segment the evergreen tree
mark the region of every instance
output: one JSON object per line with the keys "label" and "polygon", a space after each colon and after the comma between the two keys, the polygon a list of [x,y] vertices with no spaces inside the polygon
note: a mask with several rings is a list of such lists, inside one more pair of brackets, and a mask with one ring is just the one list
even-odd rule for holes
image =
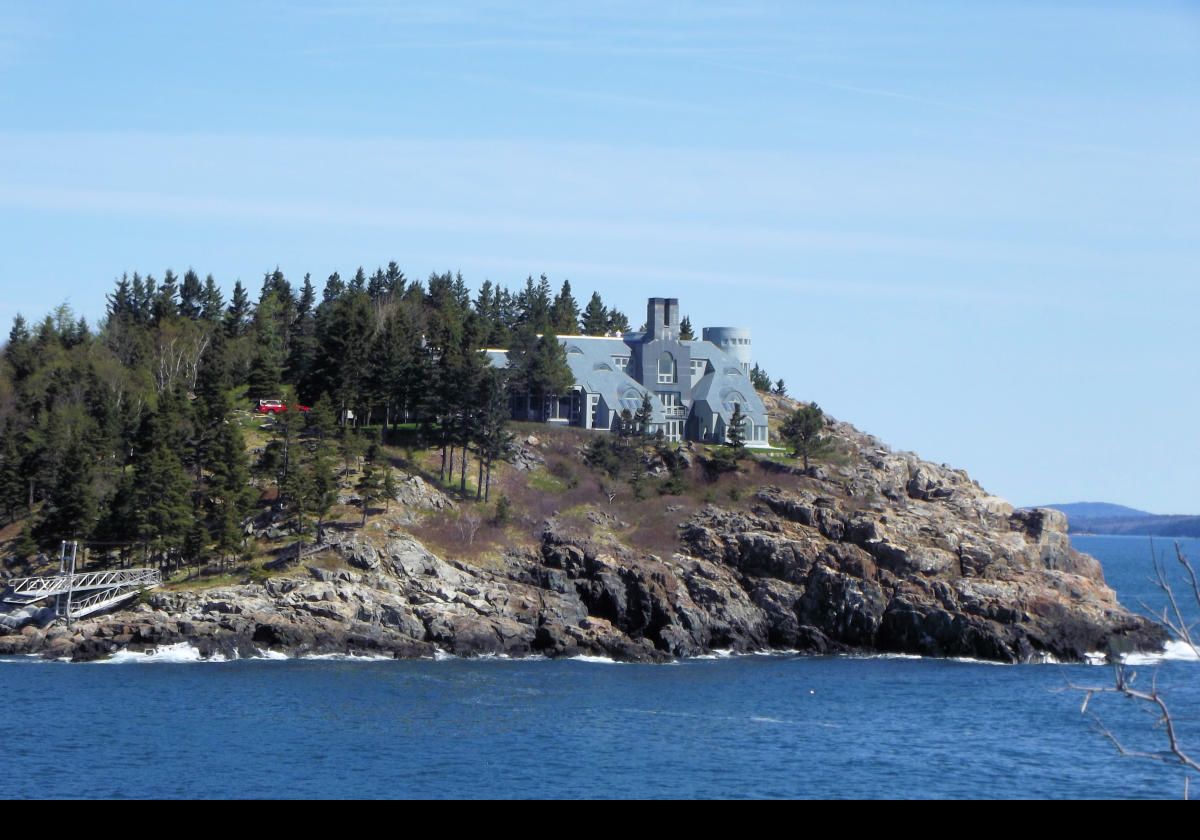
{"label": "evergreen tree", "polygon": [[251,335],[254,341],[254,349],[249,374],[247,396],[252,400],[278,398],[281,390],[285,355],[278,322],[280,306],[276,291],[271,291],[256,307]]}
{"label": "evergreen tree", "polygon": [[537,334],[543,334],[552,329],[550,314],[551,304],[549,279],[543,274],[537,284],[534,283],[532,276],[528,277],[524,288],[518,297],[517,306],[519,313],[518,317],[521,325],[530,327]]}
{"label": "evergreen tree", "polygon": [[607,334],[620,336],[630,331],[630,324],[626,315],[615,309],[609,309],[607,317]]}
{"label": "evergreen tree", "polygon": [[22,470],[23,454],[20,447],[19,436],[11,421],[5,424],[3,433],[0,437],[0,505],[9,521],[13,521],[18,511],[25,507],[27,496],[27,484]]}
{"label": "evergreen tree", "polygon": [[306,415],[306,428],[309,433],[314,436],[319,444],[330,444],[335,440],[338,430],[338,424],[333,401],[327,394],[321,396],[314,404],[311,411]]}
{"label": "evergreen tree", "polygon": [[131,285],[127,275],[123,274],[118,280],[114,291],[106,297],[107,303],[106,311],[110,320],[126,318],[133,318],[135,311],[135,304]]}
{"label": "evergreen tree", "polygon": [[560,293],[554,300],[550,312],[550,318],[552,329],[559,335],[577,335],[580,329],[579,319],[580,315],[578,305],[572,294],[569,280],[564,280]]}
{"label": "evergreen tree", "polygon": [[345,291],[345,285],[337,271],[328,276],[323,292],[322,304],[332,304],[342,297]]}
{"label": "evergreen tree", "polygon": [[210,542],[210,534],[203,519],[194,513],[192,524],[184,538],[181,550],[181,559],[186,566],[194,567],[196,576],[199,577],[201,569],[204,564],[211,555]]}
{"label": "evergreen tree", "polygon": [[828,423],[823,411],[816,403],[797,408],[787,419],[780,430],[780,437],[792,447],[794,456],[802,458],[806,473],[810,468],[810,459],[822,456],[833,450],[833,442],[825,433]]}
{"label": "evergreen tree", "polygon": [[405,290],[406,278],[395,261],[390,261],[385,271],[387,295],[391,300],[399,299],[403,295]]}
{"label": "evergreen tree", "polygon": [[[306,274],[296,309],[296,313],[292,328],[285,370],[285,378],[289,383],[300,385],[308,381],[315,362],[317,351],[315,304],[315,292],[310,275]],[[312,396],[301,393],[302,401],[311,402]]]}
{"label": "evergreen tree", "polygon": [[538,339],[526,374],[529,391],[534,395],[543,420],[547,419],[546,412],[546,404],[549,398],[561,396],[568,393],[575,380],[567,362],[565,350],[554,333],[547,333]]}
{"label": "evergreen tree", "polygon": [[227,419],[218,425],[209,460],[210,474],[206,496],[208,501],[205,513],[206,523],[216,551],[223,560],[240,554],[245,541],[244,522],[251,511],[256,493],[249,482],[249,468],[244,439],[237,423]]}
{"label": "evergreen tree", "polygon": [[347,409],[353,410],[359,422],[365,421],[365,404],[369,391],[367,387],[371,367],[371,351],[374,322],[372,305],[365,292],[357,293],[348,292],[330,303],[323,303],[318,312],[316,327],[317,354],[308,381],[302,384],[302,392],[307,395],[328,393],[335,397],[340,413]]}
{"label": "evergreen tree", "polygon": [[152,309],[152,300],[146,284],[136,270],[133,274],[130,287],[131,299],[131,307],[130,314],[135,323],[144,324],[149,322]]}
{"label": "evergreen tree", "polygon": [[402,305],[392,309],[372,341],[368,387],[372,401],[384,405],[384,428],[390,428],[401,420],[419,383],[415,382],[414,366],[420,350],[419,345],[420,338],[409,318],[408,307]]}
{"label": "evergreen tree", "polygon": [[480,477],[477,488],[476,499],[480,499],[480,489],[485,501],[489,499],[492,467],[495,462],[506,457],[511,448],[512,436],[508,430],[510,412],[505,371],[488,368],[481,377],[478,385],[479,395],[476,401],[479,407],[478,422],[476,426],[474,444],[479,457]]}
{"label": "evergreen tree", "polygon": [[368,280],[366,289],[368,296],[377,307],[383,304],[389,295],[389,291],[387,279],[382,268],[378,268]]}
{"label": "evergreen tree", "polygon": [[695,340],[696,337],[689,316],[684,316],[680,323],[679,335],[679,339],[687,341]]}
{"label": "evergreen tree", "polygon": [[757,391],[768,392],[772,390],[772,382],[767,372],[756,363],[753,367],[750,373],[750,377],[752,385]]}
{"label": "evergreen tree", "polygon": [[159,288],[153,304],[153,319],[156,324],[178,317],[178,303],[177,299],[178,287],[176,276],[169,268],[165,273],[163,283]]}
{"label": "evergreen tree", "polygon": [[360,497],[362,510],[360,527],[365,528],[371,504],[382,498],[384,490],[383,484],[384,480],[382,472],[376,468],[374,464],[368,462],[356,486],[357,491]]}
{"label": "evergreen tree", "polygon": [[609,330],[608,312],[598,292],[593,292],[585,309],[582,318],[582,331],[585,336],[605,336]]}
{"label": "evergreen tree", "polygon": [[13,372],[14,381],[19,383],[29,377],[35,368],[34,350],[29,329],[24,318],[19,313],[15,317],[9,333],[8,342],[4,350],[4,356]]}
{"label": "evergreen tree", "polygon": [[201,318],[208,323],[216,324],[221,321],[224,313],[225,305],[223,294],[212,275],[208,274],[205,279],[203,291],[201,297]]}
{"label": "evergreen tree", "polygon": [[196,320],[200,318],[203,309],[204,289],[198,276],[195,271],[189,268],[185,273],[179,291],[179,313],[182,317],[192,320]]}
{"label": "evergreen tree", "polygon": [[396,499],[399,493],[399,486],[396,481],[394,471],[386,466],[383,470],[382,495],[385,505],[385,514],[390,508],[390,502]]}
{"label": "evergreen tree", "polygon": [[15,557],[19,560],[27,562],[33,558],[37,552],[38,547],[36,541],[33,536],[32,528],[29,522],[27,522],[16,540],[12,545],[10,550]]}
{"label": "evergreen tree", "polygon": [[740,403],[735,403],[733,412],[726,433],[727,442],[732,451],[735,460],[745,455],[745,440],[746,434],[745,427],[746,417],[742,411]]}
{"label": "evergreen tree", "polygon": [[98,501],[95,489],[90,455],[81,442],[76,441],[71,443],[62,457],[54,484],[49,493],[34,534],[39,544],[52,549],[63,540],[85,540],[90,536],[98,511]]}
{"label": "evergreen tree", "polygon": [[225,316],[225,328],[227,336],[231,338],[237,338],[242,336],[246,333],[250,316],[250,302],[247,292],[239,279],[235,284],[233,294]]}
{"label": "evergreen tree", "polygon": [[646,392],[642,398],[642,402],[633,418],[634,427],[637,435],[641,436],[644,439],[650,437],[652,433],[653,411],[653,406],[650,395]]}
{"label": "evergreen tree", "polygon": [[170,446],[161,444],[155,446],[136,462],[136,483],[135,487],[137,535],[142,545],[154,552],[161,566],[171,568],[195,517],[190,494],[191,485],[182,463]]}

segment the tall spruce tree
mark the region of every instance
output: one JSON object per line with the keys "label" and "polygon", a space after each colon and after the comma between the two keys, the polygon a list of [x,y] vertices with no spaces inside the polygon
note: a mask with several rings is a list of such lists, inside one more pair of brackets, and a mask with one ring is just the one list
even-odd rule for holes
{"label": "tall spruce tree", "polygon": [[684,316],[680,322],[679,333],[680,340],[690,341],[696,338],[689,316]]}
{"label": "tall spruce tree", "polygon": [[580,314],[578,305],[572,293],[569,280],[564,280],[560,292],[555,298],[550,311],[550,318],[552,329],[559,335],[573,335],[578,334],[580,327]]}
{"label": "tall spruce tree", "polygon": [[746,417],[742,410],[740,403],[734,403],[734,409],[726,433],[727,442],[733,454],[735,460],[743,456],[745,452],[746,429],[745,429]]}
{"label": "tall spruce tree", "polygon": [[71,442],[62,457],[54,483],[49,492],[34,533],[39,545],[52,550],[63,540],[86,540],[91,534],[98,511],[98,498],[95,490],[91,456],[84,444],[77,440]]}
{"label": "tall spruce tree", "polygon": [[582,318],[582,331],[585,336],[603,336],[607,334],[609,326],[608,317],[608,312],[602,301],[601,297],[598,292],[593,292],[585,309]]}

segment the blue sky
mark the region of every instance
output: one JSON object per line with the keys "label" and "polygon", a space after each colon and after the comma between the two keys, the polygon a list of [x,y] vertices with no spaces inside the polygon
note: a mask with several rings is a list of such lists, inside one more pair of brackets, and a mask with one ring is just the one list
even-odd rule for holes
{"label": "blue sky", "polygon": [[0,2],[0,324],[17,312],[37,316],[64,300],[94,318],[114,278],[124,271],[196,270],[255,284],[277,264],[292,278],[397,261],[411,277],[459,268],[473,285],[486,278],[513,285],[542,272],[584,294],[595,288],[638,322],[649,295],[676,296],[695,324],[751,326],[757,360],[800,396],[902,448],[967,469],[987,488],[1018,503],[1107,499],[1159,512],[1200,512],[1200,349],[1200,5],[1193,3],[608,3],[596,4],[324,2]]}

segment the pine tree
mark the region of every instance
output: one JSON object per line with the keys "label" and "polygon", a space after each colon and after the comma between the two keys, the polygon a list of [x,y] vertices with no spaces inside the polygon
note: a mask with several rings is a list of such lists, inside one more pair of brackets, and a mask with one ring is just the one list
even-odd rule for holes
{"label": "pine tree", "polygon": [[368,463],[365,468],[356,486],[361,501],[362,513],[360,527],[365,528],[371,504],[381,498],[384,490],[383,485],[384,478],[380,471],[372,463]]}
{"label": "pine tree", "polygon": [[550,314],[551,302],[549,281],[546,275],[541,275],[540,281],[535,284],[531,275],[527,278],[525,287],[518,297],[519,322],[523,325],[531,328],[537,334],[543,334],[552,329]]}
{"label": "pine tree", "polygon": [[547,419],[545,410],[548,399],[559,397],[568,393],[575,380],[567,361],[565,350],[555,334],[551,332],[539,337],[527,375],[530,392],[535,395],[543,421]]}
{"label": "pine tree", "polygon": [[594,291],[585,309],[582,318],[582,331],[585,336],[603,336],[607,334],[609,327],[608,312],[602,301],[600,294]]}
{"label": "pine tree", "polygon": [[735,460],[743,456],[745,452],[745,425],[746,417],[742,411],[740,403],[735,403],[733,412],[726,433],[727,442],[732,451]]}
{"label": "pine tree", "polygon": [[19,313],[15,317],[9,333],[8,342],[4,350],[4,357],[12,370],[14,381],[19,383],[31,375],[36,366],[30,332],[24,318]]}
{"label": "pine tree", "polygon": [[792,447],[794,456],[802,458],[806,473],[810,468],[810,459],[819,457],[832,451],[833,443],[825,433],[828,423],[823,411],[816,403],[799,408],[788,417],[780,430],[780,437]]}
{"label": "pine tree", "polygon": [[137,535],[142,544],[154,551],[162,566],[173,567],[173,559],[182,547],[183,539],[191,527],[194,517],[190,491],[191,483],[180,460],[169,446],[161,444],[154,447],[137,462],[135,491]]}
{"label": "pine tree", "polygon": [[[295,317],[291,329],[285,369],[285,378],[287,382],[300,386],[308,380],[314,365],[317,351],[316,320],[314,307],[316,295],[310,275],[306,274],[297,304]],[[301,401],[311,402],[313,395],[301,393]]]}
{"label": "pine tree", "polygon": [[5,426],[3,433],[0,437],[0,507],[4,510],[8,520],[13,522],[18,511],[24,508],[27,500],[27,485],[22,469],[23,454],[20,447],[20,437],[10,420]]}
{"label": "pine tree", "polygon": [[679,339],[687,341],[695,340],[696,337],[689,316],[684,316],[680,323],[679,335]]}
{"label": "pine tree", "polygon": [[179,314],[186,319],[196,320],[200,318],[203,306],[204,289],[198,276],[195,271],[190,268],[185,272],[179,291]]}
{"label": "pine tree", "polygon": [[630,331],[630,324],[626,315],[615,309],[609,309],[607,317],[607,333],[613,335],[621,336]]}
{"label": "pine tree", "polygon": [[247,396],[252,400],[278,398],[281,390],[285,355],[278,322],[280,306],[277,294],[272,290],[256,307],[251,335],[254,341],[254,350],[250,367]]}
{"label": "pine tree", "polygon": [[390,503],[398,497],[399,491],[399,487],[396,481],[394,471],[388,467],[383,468],[382,497],[385,504],[385,514],[390,508]]}
{"label": "pine tree", "polygon": [[775,396],[787,397],[787,389],[784,381],[781,377],[777,381],[772,391]]}
{"label": "pine tree", "polygon": [[201,297],[201,308],[200,317],[205,321],[212,324],[221,323],[225,308],[225,303],[223,295],[213,276],[209,273],[205,279],[203,291]]}
{"label": "pine tree", "polygon": [[479,456],[481,475],[477,487],[476,500],[480,498],[481,489],[485,501],[489,499],[492,467],[495,462],[506,457],[511,447],[512,437],[508,430],[510,412],[505,371],[488,368],[480,378],[477,403],[479,407],[478,422],[475,431],[474,445]]}
{"label": "pine tree", "polygon": [[756,390],[762,392],[769,392],[772,387],[772,382],[767,372],[756,363],[753,367],[750,373],[751,383]]}
{"label": "pine tree", "polygon": [[115,290],[106,297],[107,303],[106,311],[110,321],[125,318],[132,318],[135,311],[134,297],[128,275],[124,274],[117,280]]}
{"label": "pine tree", "polygon": [[323,304],[331,304],[340,299],[345,292],[345,285],[337,271],[328,276],[326,283],[323,290],[322,301]]}
{"label": "pine tree", "polygon": [[153,319],[156,324],[168,321],[178,316],[178,305],[177,296],[178,288],[176,276],[169,268],[165,273],[163,283],[159,288],[153,304]]}
{"label": "pine tree", "polygon": [[555,333],[559,335],[576,335],[580,329],[579,318],[580,314],[578,305],[572,294],[569,280],[564,280],[560,293],[554,300],[550,312],[551,325]]}
{"label": "pine tree", "polygon": [[248,326],[250,315],[250,302],[247,292],[239,279],[235,284],[233,295],[225,315],[225,328],[227,336],[231,338],[238,338],[245,334]]}
{"label": "pine tree", "polygon": [[80,441],[71,443],[63,455],[54,484],[51,488],[34,534],[39,544],[45,547],[53,547],[63,540],[86,540],[91,534],[98,511],[98,501],[93,482],[93,472],[90,455]]}

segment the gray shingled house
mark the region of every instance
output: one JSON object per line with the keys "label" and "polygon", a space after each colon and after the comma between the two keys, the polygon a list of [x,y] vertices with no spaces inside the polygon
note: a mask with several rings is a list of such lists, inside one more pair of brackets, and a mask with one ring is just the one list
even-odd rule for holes
{"label": "gray shingled house", "polygon": [[[750,333],[747,329],[728,327],[704,328],[702,341],[678,339],[680,316],[677,298],[651,298],[648,303],[645,332],[627,333],[621,337],[559,336],[575,381],[570,393],[550,398],[540,410],[527,399],[514,401],[515,419],[542,417],[548,422],[593,429],[614,430],[624,409],[636,414],[647,394],[651,397],[653,432],[661,429],[667,439],[724,442],[737,405],[746,419],[744,427],[747,447],[768,446],[767,414],[749,379],[751,354]],[[491,363],[499,368],[507,365],[506,351],[487,350]]]}

